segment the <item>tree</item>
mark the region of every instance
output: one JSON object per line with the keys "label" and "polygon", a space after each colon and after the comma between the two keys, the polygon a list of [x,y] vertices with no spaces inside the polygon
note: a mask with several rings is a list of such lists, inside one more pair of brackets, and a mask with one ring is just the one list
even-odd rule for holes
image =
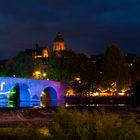
{"label": "tree", "polygon": [[14,62],[13,67],[13,69],[16,75],[20,77],[31,77],[32,73],[34,69],[34,58],[33,58],[25,53],[26,52],[19,52],[17,56],[13,58]]}
{"label": "tree", "polygon": [[72,51],[70,51],[64,50],[66,51],[53,52],[49,58],[49,60],[47,74],[49,77],[49,79],[64,81],[66,82],[71,81],[71,80],[73,76],[74,75],[78,73],[79,73],[81,63],[79,62],[79,58],[77,54]]}
{"label": "tree", "polygon": [[11,76],[15,75],[15,73],[13,69],[13,66],[15,63],[13,59],[8,59],[4,64],[3,66],[6,72],[7,76]]}
{"label": "tree", "polygon": [[1,66],[0,64],[0,76],[3,76],[1,77],[6,76],[7,76],[7,72],[2,64]]}
{"label": "tree", "polygon": [[102,71],[103,73],[103,83],[105,86],[116,85],[116,88],[120,90],[121,89],[127,86],[128,86],[129,82],[129,77],[127,64],[126,66],[125,62],[125,58],[121,51],[117,46],[116,44],[113,44],[107,48],[105,55],[103,59]]}

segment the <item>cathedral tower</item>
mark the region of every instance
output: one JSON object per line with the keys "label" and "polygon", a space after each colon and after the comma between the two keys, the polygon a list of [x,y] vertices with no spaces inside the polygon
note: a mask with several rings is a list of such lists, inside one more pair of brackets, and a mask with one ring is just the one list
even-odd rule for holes
{"label": "cathedral tower", "polygon": [[55,39],[53,46],[53,51],[59,51],[66,50],[64,40],[61,33],[59,31]]}

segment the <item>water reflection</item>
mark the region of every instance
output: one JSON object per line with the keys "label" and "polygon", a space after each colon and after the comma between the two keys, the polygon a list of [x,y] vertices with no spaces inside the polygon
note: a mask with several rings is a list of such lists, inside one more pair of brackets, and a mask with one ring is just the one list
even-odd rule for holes
{"label": "water reflection", "polygon": [[29,107],[48,107],[46,106],[50,107],[54,107],[62,105],[64,105],[64,102],[63,104],[58,102],[57,100],[52,100],[50,101],[43,104],[41,104],[43,103],[38,101],[24,102],[17,102],[13,101],[5,102],[1,101],[3,102],[0,102],[0,108],[17,108],[22,107],[20,108],[26,107],[24,108]]}
{"label": "water reflection", "polygon": [[26,107],[24,108],[29,107],[55,107],[59,106],[72,107],[80,106],[83,107],[81,106],[86,107],[86,106],[95,107],[112,107],[110,106],[115,107],[127,106],[127,104],[122,104],[124,103],[120,104],[73,104],[66,102],[65,103],[61,101],[58,102],[57,100],[53,100],[50,102],[45,103],[47,104],[41,104],[43,103],[38,101],[26,102],[11,102],[13,101],[9,102],[0,102],[0,108],[19,108],[19,107],[23,108]]}
{"label": "water reflection", "polygon": [[121,107],[125,106],[129,106],[126,104],[75,104],[67,103],[66,101],[65,106],[66,107],[73,107],[76,106],[74,107],[79,106],[83,107],[81,106],[86,107],[86,106],[93,107],[119,107],[123,106]]}

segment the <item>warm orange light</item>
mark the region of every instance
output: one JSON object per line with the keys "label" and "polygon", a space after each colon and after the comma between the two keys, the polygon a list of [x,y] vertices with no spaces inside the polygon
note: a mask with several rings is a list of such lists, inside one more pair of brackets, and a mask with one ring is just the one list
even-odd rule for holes
{"label": "warm orange light", "polygon": [[33,77],[39,79],[37,78],[41,78],[41,72],[40,71],[36,71],[33,73]]}
{"label": "warm orange light", "polygon": [[40,75],[42,73],[39,71],[35,71],[36,76],[37,75]]}
{"label": "warm orange light", "polygon": [[120,92],[118,93],[120,96],[124,96],[126,94],[124,92]]}
{"label": "warm orange light", "polygon": [[75,79],[76,81],[80,81],[80,77],[76,77]]}

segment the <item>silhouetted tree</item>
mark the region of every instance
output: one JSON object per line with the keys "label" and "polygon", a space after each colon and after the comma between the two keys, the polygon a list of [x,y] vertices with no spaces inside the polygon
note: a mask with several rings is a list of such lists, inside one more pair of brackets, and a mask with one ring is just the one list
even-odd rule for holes
{"label": "silhouetted tree", "polygon": [[22,77],[31,77],[32,73],[34,69],[34,58],[33,58],[25,53],[26,52],[19,52],[21,53],[17,53],[19,54],[13,58],[14,62],[13,67],[12,65],[13,69],[13,70],[17,76]]}
{"label": "silhouetted tree", "polygon": [[81,63],[79,58],[80,58],[78,54],[77,54],[72,51],[61,51],[59,52],[53,52],[49,58],[48,68],[47,73],[50,79],[58,80],[63,81],[71,81],[71,80],[73,76],[73,75],[78,74],[81,69],[80,68]]}
{"label": "silhouetted tree", "polygon": [[103,72],[103,79],[104,85],[108,86],[114,83],[115,85],[116,83],[117,89],[121,89],[127,86],[128,86],[129,82],[129,77],[128,68],[126,64],[125,63],[125,58],[121,51],[117,46],[118,45],[113,44],[107,48],[105,55],[103,59],[102,72]]}

